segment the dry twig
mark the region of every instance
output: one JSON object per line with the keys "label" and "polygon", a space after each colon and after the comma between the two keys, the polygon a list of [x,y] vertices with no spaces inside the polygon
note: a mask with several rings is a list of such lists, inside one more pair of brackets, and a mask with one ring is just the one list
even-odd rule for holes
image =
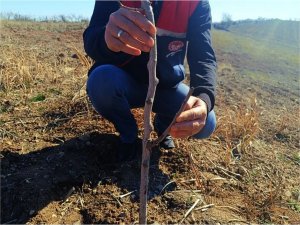
{"label": "dry twig", "polygon": [[129,192],[125,194],[117,196],[117,197],[121,199],[125,197],[130,195],[136,191],[136,190]]}
{"label": "dry twig", "polygon": [[215,208],[227,208],[231,210],[235,211],[239,213],[240,213],[242,212],[238,209],[230,206],[215,206]]}
{"label": "dry twig", "polygon": [[118,197],[117,197],[113,194],[109,192],[109,195],[113,197],[113,199],[117,202],[120,207],[122,207],[122,203],[119,201]]}
{"label": "dry twig", "polygon": [[194,210],[197,211],[199,210],[203,212],[203,211],[207,211],[206,210],[215,206],[214,204],[207,204],[209,205],[205,205],[197,208]]}
{"label": "dry twig", "polygon": [[194,209],[197,205],[201,199],[197,199],[195,202],[185,214],[183,218],[180,222],[181,225],[183,222]]}
{"label": "dry twig", "polygon": [[213,164],[216,169],[217,169],[225,175],[232,178],[236,180],[238,180],[237,178],[241,179],[242,177],[242,175],[240,174],[235,173],[224,168],[215,164],[214,162],[207,157],[204,157]]}

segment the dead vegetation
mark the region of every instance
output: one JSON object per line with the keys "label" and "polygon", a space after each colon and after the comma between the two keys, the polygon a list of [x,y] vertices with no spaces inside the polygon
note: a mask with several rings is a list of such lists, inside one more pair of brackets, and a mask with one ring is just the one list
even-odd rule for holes
{"label": "dead vegetation", "polygon": [[[72,29],[57,25],[55,28],[35,29],[42,24],[26,22],[26,26],[22,26],[22,22],[5,22],[1,29],[0,66],[0,95],[1,203],[1,223],[8,223],[134,223],[138,218],[138,207],[139,167],[135,165],[116,165],[114,159],[116,144],[116,134],[112,125],[95,113],[86,97],[85,90],[86,73],[92,62],[84,54],[81,38],[83,29]],[[153,151],[153,161],[150,167],[150,194],[148,223],[261,223],[296,224],[300,222],[299,207],[299,128],[298,110],[290,104],[288,99],[283,99],[284,105],[270,105],[260,85],[248,87],[249,80],[238,76],[238,72],[226,61],[221,50],[216,50],[223,66],[219,67],[219,78],[218,101],[215,109],[218,116],[218,128],[209,140],[177,140],[176,150]],[[143,120],[142,110],[133,110],[141,129]],[[274,98],[282,97],[275,94]],[[289,109],[288,115],[285,108]]]}

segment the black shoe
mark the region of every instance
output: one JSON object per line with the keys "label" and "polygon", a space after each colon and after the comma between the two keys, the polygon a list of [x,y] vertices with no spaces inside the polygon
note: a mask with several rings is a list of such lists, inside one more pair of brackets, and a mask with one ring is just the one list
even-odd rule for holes
{"label": "black shoe", "polygon": [[117,149],[117,156],[118,162],[122,163],[123,162],[127,162],[137,160],[142,151],[142,144],[141,139],[137,139],[132,143],[124,143],[120,141],[118,146]]}
{"label": "black shoe", "polygon": [[160,147],[161,148],[167,149],[171,149],[175,148],[175,145],[173,139],[170,135],[167,135],[162,141],[162,143],[161,141],[159,145]]}

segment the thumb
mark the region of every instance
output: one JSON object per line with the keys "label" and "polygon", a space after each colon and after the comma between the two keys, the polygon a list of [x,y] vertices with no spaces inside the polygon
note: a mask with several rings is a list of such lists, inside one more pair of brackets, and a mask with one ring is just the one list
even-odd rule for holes
{"label": "thumb", "polygon": [[187,103],[186,103],[183,111],[189,110],[189,109],[193,108],[197,101],[197,98],[193,96],[192,96],[188,99]]}

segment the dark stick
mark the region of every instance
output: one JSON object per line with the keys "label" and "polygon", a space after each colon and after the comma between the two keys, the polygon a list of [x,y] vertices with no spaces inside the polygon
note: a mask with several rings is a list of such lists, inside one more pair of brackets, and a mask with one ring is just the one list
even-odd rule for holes
{"label": "dark stick", "polygon": [[184,108],[184,107],[186,104],[188,100],[192,94],[194,90],[194,88],[190,88],[190,89],[178,112],[177,112],[172,121],[165,131],[155,140],[150,142],[150,148],[152,148],[158,145],[168,134],[172,126],[176,121],[176,118],[183,112]]}

